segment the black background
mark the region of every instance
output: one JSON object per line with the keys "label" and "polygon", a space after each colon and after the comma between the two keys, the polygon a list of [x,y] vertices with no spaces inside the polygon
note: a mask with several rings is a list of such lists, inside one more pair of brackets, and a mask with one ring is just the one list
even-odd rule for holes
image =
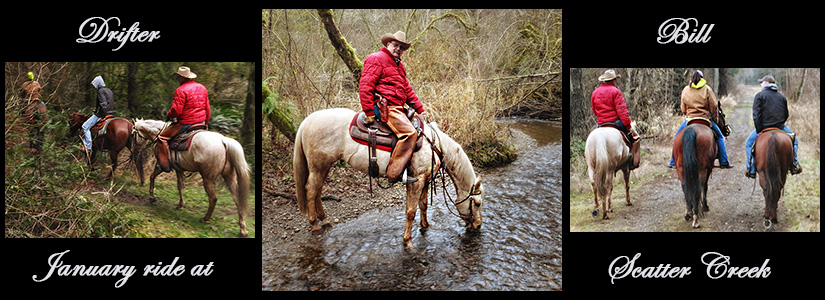
{"label": "black background", "polygon": [[[817,290],[822,281],[821,233],[569,233],[569,221],[564,220],[563,251],[563,292],[546,296],[565,297],[627,295],[704,297],[721,291],[728,295],[803,295]],[[724,68],[821,67],[822,26],[812,7],[801,5],[787,8],[751,6],[712,11],[709,7],[675,8],[633,7],[597,4],[579,7],[561,4],[563,10],[564,56],[563,67],[566,72],[570,68],[661,67]],[[30,295],[49,294],[56,295],[109,294],[146,295],[277,296],[259,291],[261,217],[257,215],[258,237],[246,239],[3,239],[3,285],[8,294],[18,290]],[[41,7],[17,11],[4,18],[3,61],[251,61],[261,63],[260,7],[237,7],[231,4],[193,9],[190,4],[168,2],[165,7],[116,7],[88,8],[78,5],[71,7]],[[142,31],[161,31],[161,39],[150,43],[127,43],[119,51],[112,51],[119,43],[77,44],[79,26],[87,17],[120,17],[123,28],[139,21]],[[42,283],[33,282],[32,276],[45,277],[49,255],[70,250],[63,258],[66,264],[104,265],[109,264],[135,265],[139,271],[121,289],[113,288],[119,277],[54,277]],[[618,279],[611,285],[608,268],[613,260],[621,256],[631,257],[641,252],[636,267],[656,267],[664,263],[676,267],[691,267],[691,275],[681,279]],[[673,17],[697,18],[700,24],[715,24],[706,44],[657,44],[658,25]],[[731,267],[759,267],[768,258],[771,275],[764,279],[709,279],[699,258],[706,252],[718,252],[731,257]],[[180,257],[179,264],[187,265],[187,273],[179,277],[140,277],[143,265],[170,264],[175,257]],[[189,267],[210,262],[214,264],[212,275],[207,277],[188,276]],[[564,97],[567,104],[569,81],[564,76]],[[564,201],[564,216],[570,209]],[[564,198],[570,194],[565,186]],[[255,211],[262,212],[259,202]]]}

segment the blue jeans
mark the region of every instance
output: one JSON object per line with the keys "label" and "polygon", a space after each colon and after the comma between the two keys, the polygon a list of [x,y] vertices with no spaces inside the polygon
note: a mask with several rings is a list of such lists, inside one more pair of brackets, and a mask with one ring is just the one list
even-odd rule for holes
{"label": "blue jeans", "polygon": [[91,137],[90,128],[94,126],[100,118],[99,117],[95,115],[91,115],[87,120],[87,121],[83,123],[82,127],[83,131],[83,135],[82,140],[86,148],[86,149],[91,150],[92,148],[92,141]]}
{"label": "blue jeans", "polygon": [[[718,157],[720,165],[729,165],[729,163],[724,142],[724,138],[718,126],[712,121],[710,121],[712,128],[716,133],[718,137],[716,140],[718,147]],[[687,126],[687,120],[685,120],[680,126],[677,131],[673,138]],[[671,166],[676,165],[672,156],[668,164]]]}
{"label": "blue jeans", "polygon": [[[754,129],[747,138],[746,143],[747,167],[748,173],[756,173],[755,167],[753,164],[752,149],[758,136],[758,134],[755,129]],[[798,149],[798,140],[794,139],[793,147],[794,155],[793,165],[798,165],[797,151]],[[793,133],[787,126],[783,126],[782,131],[789,133]]]}
{"label": "blue jeans", "polygon": [[[621,120],[617,120],[610,122],[605,122],[607,123],[611,123],[617,125],[622,132],[627,133],[628,133],[628,129],[624,126]],[[599,127],[602,127],[601,123],[600,125],[599,123]],[[604,124],[603,122],[602,124]]]}

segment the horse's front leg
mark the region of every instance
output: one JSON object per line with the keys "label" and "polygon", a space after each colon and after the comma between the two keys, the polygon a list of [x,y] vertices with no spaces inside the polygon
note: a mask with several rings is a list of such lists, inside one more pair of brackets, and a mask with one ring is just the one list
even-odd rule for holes
{"label": "horse's front leg", "polygon": [[402,237],[405,248],[410,249],[414,248],[414,247],[411,241],[411,231],[421,195],[423,183],[420,179],[417,183],[407,184],[406,194],[406,211],[405,209],[406,220],[404,232]]}
{"label": "horse's front leg", "polygon": [[[177,207],[176,208],[178,209],[182,209],[185,205],[183,197],[182,191],[184,188],[184,181],[185,177],[182,171],[177,171],[176,169],[175,174],[176,172],[177,182],[177,187],[179,191],[179,203]],[[203,185],[206,186],[206,184]],[[211,195],[210,198],[211,200]]]}
{"label": "horse's front leg", "polygon": [[162,171],[158,165],[156,165],[152,174],[150,177],[150,186],[149,190],[150,196],[150,202],[153,203],[156,201],[154,194],[155,179]]}
{"label": "horse's front leg", "polygon": [[89,153],[88,162],[90,170],[90,171],[94,170],[94,168],[93,163],[94,163],[97,151],[97,149],[96,147],[92,147],[92,150],[90,155]]}

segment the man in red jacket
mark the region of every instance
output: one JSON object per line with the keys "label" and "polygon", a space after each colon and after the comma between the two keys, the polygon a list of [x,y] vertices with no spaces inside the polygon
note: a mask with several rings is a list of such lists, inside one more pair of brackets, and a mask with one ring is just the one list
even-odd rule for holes
{"label": "man in red jacket", "polygon": [[639,145],[639,140],[637,135],[631,127],[631,120],[627,109],[626,102],[620,90],[615,87],[614,81],[622,76],[616,74],[614,70],[606,70],[604,74],[599,77],[600,86],[592,92],[591,99],[591,108],[597,119],[597,124],[601,127],[607,123],[611,123],[631,139],[631,148],[632,159],[631,169],[637,168],[640,162]]}
{"label": "man in red jacket", "polygon": [[176,135],[184,132],[192,126],[198,124],[207,124],[210,119],[211,115],[207,89],[201,84],[192,80],[198,76],[187,67],[182,66],[173,74],[180,85],[174,93],[172,106],[167,113],[167,120],[177,117],[177,121],[172,123],[160,133],[158,142],[156,148],[158,163],[164,172],[169,172],[170,168],[168,159],[170,154],[169,152],[168,141]]}
{"label": "man in red jacket", "polygon": [[[419,114],[424,112],[423,105],[413,91],[407,79],[406,70],[401,61],[401,54],[409,48],[410,44],[406,42],[406,36],[404,32],[399,31],[394,34],[386,34],[380,39],[385,47],[379,51],[368,56],[365,60],[359,84],[359,95],[362,108],[367,117],[367,123],[375,120],[376,102],[381,98],[386,98],[388,106],[388,116],[378,116],[379,120],[385,117],[388,125],[396,134],[399,140],[392,152],[386,175],[390,183],[397,182],[406,168],[411,158],[418,135],[405,113],[403,105],[407,104]],[[405,183],[411,183],[418,180],[411,176]]]}

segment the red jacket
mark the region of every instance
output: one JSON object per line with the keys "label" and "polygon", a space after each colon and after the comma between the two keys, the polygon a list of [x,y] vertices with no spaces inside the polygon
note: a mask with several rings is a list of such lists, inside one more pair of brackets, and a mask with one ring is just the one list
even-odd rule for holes
{"label": "red jacket", "polygon": [[365,60],[359,84],[359,95],[362,109],[368,116],[374,114],[373,109],[375,100],[377,99],[376,93],[386,98],[389,106],[401,106],[408,102],[419,114],[424,112],[423,105],[413,91],[407,79],[405,67],[400,61],[396,63],[394,59],[386,48],[382,48],[381,51],[369,55]]}
{"label": "red jacket", "polygon": [[591,108],[597,119],[597,123],[601,124],[620,120],[627,129],[631,129],[631,122],[625,101],[620,90],[614,86],[613,82],[603,82],[597,89],[592,92],[591,99]]}
{"label": "red jacket", "polygon": [[208,123],[211,117],[211,110],[209,102],[207,89],[203,85],[192,80],[189,80],[178,87],[174,93],[172,106],[166,115],[170,118],[177,118],[179,123],[186,125],[204,122]]}

